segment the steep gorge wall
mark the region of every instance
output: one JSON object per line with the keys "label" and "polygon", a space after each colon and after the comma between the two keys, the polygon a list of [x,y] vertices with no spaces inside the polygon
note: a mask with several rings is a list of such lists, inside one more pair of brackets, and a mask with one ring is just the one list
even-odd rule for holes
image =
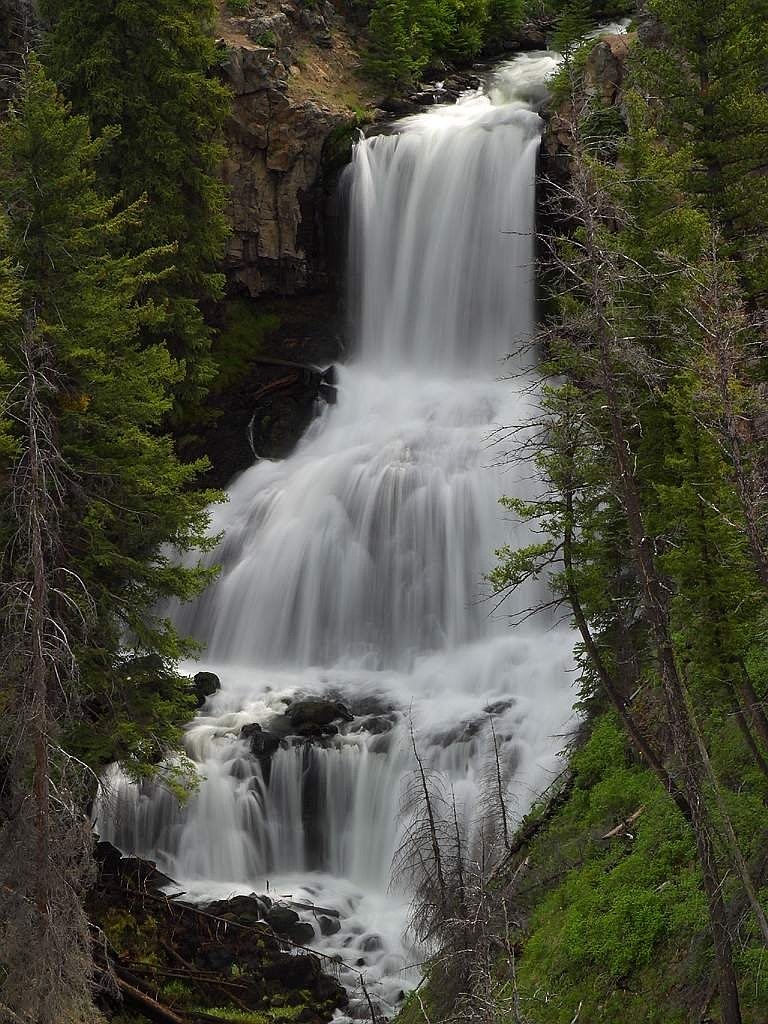
{"label": "steep gorge wall", "polygon": [[226,53],[222,74],[234,93],[233,111],[227,126],[227,156],[222,173],[230,189],[232,234],[224,263],[231,292],[255,298],[265,295],[295,295],[304,291],[323,291],[333,286],[337,260],[337,239],[327,226],[334,223],[333,198],[339,166],[339,149],[350,142],[358,111],[370,101],[354,70],[360,57],[350,30],[329,2],[319,2],[314,8],[295,0],[255,7],[248,16],[233,16],[222,8],[217,29]]}

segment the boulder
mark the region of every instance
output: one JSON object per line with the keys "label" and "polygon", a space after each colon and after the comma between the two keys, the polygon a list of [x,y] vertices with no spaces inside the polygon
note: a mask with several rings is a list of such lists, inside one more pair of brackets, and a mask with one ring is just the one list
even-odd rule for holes
{"label": "boulder", "polygon": [[322,936],[327,937],[337,934],[341,929],[341,923],[338,917],[331,917],[324,914],[318,917],[318,922],[320,930]]}
{"label": "boulder", "polygon": [[374,934],[365,937],[362,942],[360,948],[365,952],[375,952],[381,950],[383,947],[381,936]]}
{"label": "boulder", "polygon": [[252,755],[261,761],[270,759],[279,748],[282,737],[273,731],[266,731],[257,723],[249,723],[241,728],[240,738],[249,740]]}
{"label": "boulder", "polygon": [[294,730],[300,735],[322,734],[323,730],[337,721],[351,722],[354,717],[349,708],[340,701],[315,698],[296,701],[291,704],[286,712],[286,716]]}
{"label": "boulder", "polygon": [[385,715],[375,715],[364,719],[360,724],[360,730],[368,733],[372,735],[380,735],[390,731],[394,723],[394,717]]}
{"label": "boulder", "polygon": [[163,887],[175,884],[174,880],[157,869],[153,861],[134,856],[124,856],[118,848],[106,841],[98,841],[94,848],[94,857],[98,866],[99,877],[102,882],[109,880],[122,885],[129,885],[139,891],[160,891]]}
{"label": "boulder", "polygon": [[274,904],[265,914],[264,919],[274,932],[296,944],[305,945],[313,940],[315,932],[311,924],[301,920],[298,913],[281,904]]}
{"label": "boulder", "polygon": [[248,36],[259,45],[272,49],[281,47],[291,31],[291,27],[288,17],[282,11],[275,14],[256,18],[248,25]]}
{"label": "boulder", "polygon": [[202,671],[195,674],[193,678],[193,684],[198,707],[202,707],[205,703],[206,699],[214,694],[220,689],[221,685],[219,677],[213,672]]}
{"label": "boulder", "polygon": [[206,905],[206,910],[210,913],[229,921],[245,925],[252,926],[264,920],[270,909],[270,902],[267,897],[252,895],[239,895],[227,900],[219,900]]}

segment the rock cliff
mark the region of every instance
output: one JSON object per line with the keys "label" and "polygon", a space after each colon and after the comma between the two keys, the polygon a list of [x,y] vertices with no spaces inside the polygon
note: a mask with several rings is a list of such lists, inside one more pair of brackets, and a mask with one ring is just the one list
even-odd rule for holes
{"label": "rock cliff", "polygon": [[251,5],[245,14],[234,14],[225,2],[221,8],[216,32],[225,54],[222,74],[234,93],[233,111],[227,127],[227,156],[222,173],[231,191],[232,235],[224,263],[231,291],[253,297],[327,290],[335,274],[337,245],[333,230],[333,197],[344,145],[348,149],[355,125],[370,98],[355,72],[360,54],[347,24],[325,0],[312,6],[299,0],[270,1]]}

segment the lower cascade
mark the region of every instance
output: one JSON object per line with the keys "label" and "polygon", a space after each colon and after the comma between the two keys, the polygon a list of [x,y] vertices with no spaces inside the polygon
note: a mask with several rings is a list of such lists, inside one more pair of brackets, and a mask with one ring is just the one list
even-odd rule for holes
{"label": "lower cascade", "polygon": [[391,133],[359,141],[343,184],[350,212],[349,284],[356,357],[338,371],[339,403],[324,410],[288,460],[257,463],[232,482],[229,502],[214,512],[213,530],[224,537],[209,559],[223,568],[218,582],[197,602],[174,611],[178,624],[206,645],[206,665],[223,683],[188,727],[185,750],[199,770],[201,786],[183,807],[161,785],[134,785],[115,768],[106,781],[98,807],[97,830],[123,851],[153,859],[190,899],[208,901],[253,892],[290,905],[302,919],[301,941],[341,960],[341,980],[351,988],[350,1016],[369,1018],[368,1002],[354,993],[360,973],[372,998],[390,1015],[419,975],[407,934],[408,878],[392,877],[391,867],[403,826],[399,811],[404,780],[413,768],[413,739],[426,765],[445,773],[469,822],[489,753],[491,716],[518,818],[550,779],[570,716],[571,635],[544,613],[524,614],[544,599],[544,584],[535,584],[497,611],[483,580],[501,544],[526,544],[527,530],[505,520],[498,497],[535,491],[530,462],[515,459],[535,412],[535,378],[519,360],[501,361],[530,338],[533,321],[533,228],[535,165],[541,123],[534,109],[556,64],[555,54],[533,54],[502,64],[482,90],[396,123]]}

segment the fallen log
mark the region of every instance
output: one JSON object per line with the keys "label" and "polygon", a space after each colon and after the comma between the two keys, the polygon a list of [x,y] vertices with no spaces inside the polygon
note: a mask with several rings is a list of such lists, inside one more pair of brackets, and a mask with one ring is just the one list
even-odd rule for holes
{"label": "fallen log", "polygon": [[625,832],[639,817],[645,809],[644,804],[627,818],[605,834],[600,837],[603,840],[611,839]]}
{"label": "fallen log", "polygon": [[116,980],[118,988],[127,1000],[140,1008],[143,1013],[161,1024],[189,1024],[189,1018],[181,1018],[168,1007],[162,1004],[128,982],[118,974]]}

